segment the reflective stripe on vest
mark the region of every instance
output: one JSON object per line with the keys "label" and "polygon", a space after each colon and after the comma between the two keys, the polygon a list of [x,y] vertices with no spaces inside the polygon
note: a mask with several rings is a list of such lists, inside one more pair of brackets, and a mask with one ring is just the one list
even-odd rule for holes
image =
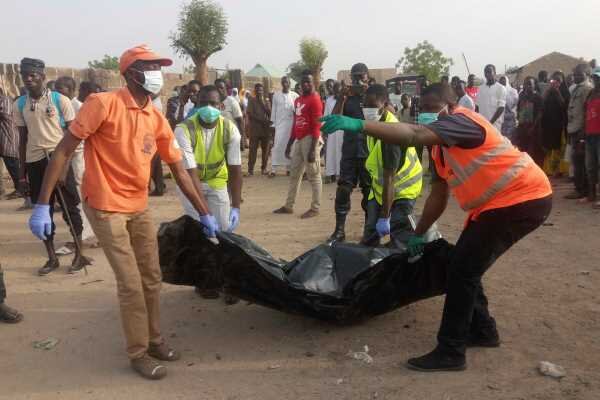
{"label": "reflective stripe on vest", "polygon": [[479,214],[488,210],[506,207],[530,200],[539,199],[550,195],[552,191],[546,175],[535,163],[527,153],[521,152],[517,149],[504,137],[482,116],[472,111],[457,106],[452,112],[453,115],[461,115],[467,118],[482,129],[485,135],[483,143],[475,148],[467,149],[456,146],[447,147],[440,145],[434,146],[431,153],[438,174],[441,178],[445,179],[462,208],[469,213],[469,219],[476,219]]}
{"label": "reflective stripe on vest", "polygon": [[[202,137],[203,133],[202,128],[197,119],[197,114],[183,121],[179,126],[183,128],[189,138],[195,157],[199,178],[214,189],[219,189],[226,186],[228,179],[228,172],[226,164],[226,149],[230,141],[232,128],[231,122],[221,118],[217,125],[207,152]],[[217,155],[220,160],[210,163],[206,161],[215,157],[214,151],[222,153]],[[222,142],[222,151],[216,148]]]}
{"label": "reflective stripe on vest", "polygon": [[463,167],[449,154],[445,147],[441,147],[444,154],[444,158],[452,169],[455,176],[452,178],[448,179],[448,184],[451,188],[459,185],[467,181],[472,176],[482,167],[490,162],[494,158],[504,153],[513,149],[513,145],[506,137],[502,136],[502,142],[473,160],[467,166]]}
{"label": "reflective stripe on vest", "polygon": [[500,178],[490,186],[486,190],[480,197],[465,203],[463,206],[466,210],[471,210],[482,206],[494,197],[498,193],[509,185],[529,164],[534,162],[527,153],[523,153],[518,161],[506,170]]}
{"label": "reflective stripe on vest", "polygon": [[[403,164],[396,173],[393,178],[394,200],[403,198],[408,199],[412,199],[417,198],[421,191],[422,187],[422,167],[416,151],[414,147],[409,147],[405,149],[405,158]],[[382,203],[384,180],[383,158],[382,154],[381,141],[368,137],[367,141],[369,152],[369,156],[366,161],[365,166],[372,178],[372,187],[369,199],[375,198],[378,203]],[[384,119],[385,122],[391,123],[398,122],[392,113],[386,112]]]}
{"label": "reflective stripe on vest", "polygon": [[[407,150],[406,159],[409,163],[408,168],[401,167],[400,172],[393,177],[393,182],[396,183],[406,178],[410,174],[412,170],[415,166],[418,161],[419,163],[418,155],[414,152],[408,152]],[[382,169],[380,169],[378,174],[377,181],[379,185],[384,185],[384,178]],[[422,176],[422,171],[421,174]]]}

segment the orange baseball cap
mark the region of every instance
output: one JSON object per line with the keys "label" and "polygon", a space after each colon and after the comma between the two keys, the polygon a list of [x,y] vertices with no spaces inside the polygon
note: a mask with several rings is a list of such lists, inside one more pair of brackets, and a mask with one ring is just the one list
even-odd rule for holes
{"label": "orange baseball cap", "polygon": [[148,45],[144,44],[133,47],[127,50],[121,55],[119,65],[120,71],[122,75],[134,62],[139,60],[148,61],[159,61],[161,66],[169,66],[173,64],[173,61],[170,59],[162,57],[154,52]]}

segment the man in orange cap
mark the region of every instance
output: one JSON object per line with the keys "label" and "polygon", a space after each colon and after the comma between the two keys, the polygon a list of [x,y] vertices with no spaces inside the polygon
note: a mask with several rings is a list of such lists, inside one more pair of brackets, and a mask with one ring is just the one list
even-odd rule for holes
{"label": "man in orange cap", "polygon": [[147,187],[153,155],[158,151],[162,160],[168,163],[178,185],[198,212],[206,234],[213,238],[218,228],[215,219],[209,212],[205,199],[195,188],[181,161],[182,155],[168,122],[153,105],[150,96],[159,93],[162,87],[161,67],[171,65],[172,61],[156,54],[143,44],[125,51],[120,60],[120,71],[126,82],[126,87],[114,92],[93,94],[88,97],[64,138],[57,147],[45,175],[40,194],[30,221],[30,228],[35,235],[41,238],[50,233],[48,202],[63,167],[81,140],[86,140],[84,159],[86,164],[82,187],[83,208],[115,274],[123,327],[127,343],[127,352],[134,370],[148,379],[160,379],[166,375],[166,368],[158,361],[176,361],[180,355],[167,346],[160,332],[159,319],[159,296],[161,281],[156,233],[148,205]]}

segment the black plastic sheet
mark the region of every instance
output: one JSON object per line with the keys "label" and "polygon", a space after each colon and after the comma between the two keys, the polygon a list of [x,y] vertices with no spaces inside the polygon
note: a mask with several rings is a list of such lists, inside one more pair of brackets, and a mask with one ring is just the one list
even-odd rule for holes
{"label": "black plastic sheet", "polygon": [[387,248],[371,248],[355,244],[341,243],[330,246],[324,244],[316,247],[290,262],[274,258],[264,249],[245,237],[231,233],[219,233],[217,245],[205,236],[199,223],[186,216],[172,222],[161,225],[158,236],[160,253],[160,262],[164,281],[171,284],[195,286],[210,289],[219,289],[224,286],[228,292],[242,299],[281,311],[309,316],[329,321],[350,322],[385,313],[420,300],[444,294],[446,286],[446,268],[453,246],[441,238],[428,244],[422,257],[410,263],[407,254]]}

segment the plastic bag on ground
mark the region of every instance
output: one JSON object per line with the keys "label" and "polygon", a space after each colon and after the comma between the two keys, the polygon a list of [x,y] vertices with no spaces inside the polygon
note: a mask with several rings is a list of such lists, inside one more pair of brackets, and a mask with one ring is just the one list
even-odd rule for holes
{"label": "plastic bag on ground", "polygon": [[446,287],[446,268],[453,246],[441,238],[428,244],[422,257],[413,263],[409,263],[407,253],[387,248],[372,248],[350,243],[338,243],[331,246],[323,244],[308,251],[290,262],[275,258],[263,248],[245,237],[231,233],[218,234],[219,244],[213,243],[203,234],[201,224],[186,216],[172,222],[161,225],[158,236],[161,268],[164,281],[171,284],[195,286],[207,289],[218,289],[225,286],[228,292],[242,299],[284,312],[299,314],[329,321],[350,322],[384,313],[420,300],[444,294]]}

